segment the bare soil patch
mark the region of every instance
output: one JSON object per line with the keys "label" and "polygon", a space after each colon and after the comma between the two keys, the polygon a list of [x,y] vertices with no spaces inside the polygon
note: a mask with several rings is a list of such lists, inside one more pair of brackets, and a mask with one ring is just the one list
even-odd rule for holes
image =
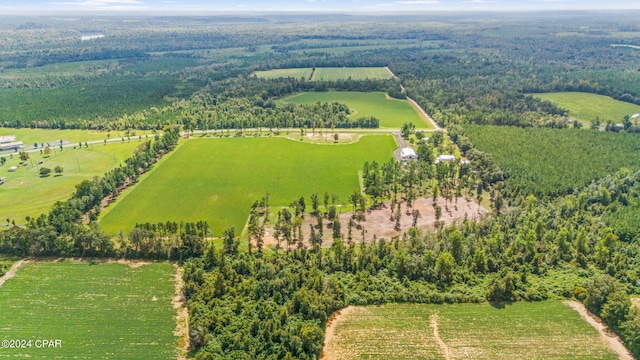
{"label": "bare soil patch", "polygon": [[634,357],[624,345],[622,341],[617,335],[610,331],[600,318],[588,311],[582,303],[575,301],[565,301],[564,303],[579,313],[585,321],[586,321],[598,331],[601,337],[609,346],[614,352],[616,352],[621,360],[634,360]]}
{"label": "bare soil patch", "polygon": [[[412,227],[413,223],[412,210],[418,210],[420,215],[417,220],[416,227],[424,231],[433,231],[436,227],[435,209],[432,198],[421,198],[413,201],[413,207],[408,207],[406,201],[401,203],[401,216],[399,230],[395,228],[396,222],[392,215],[390,203],[383,204],[378,209],[368,210],[365,214],[365,221],[359,222],[352,218],[353,214],[350,210],[339,215],[341,230],[345,242],[371,242],[375,239],[400,237]],[[435,203],[443,210],[439,220],[447,226],[456,223],[461,223],[464,219],[473,220],[479,220],[488,212],[471,199],[461,198],[448,204],[445,198],[438,198]],[[317,221],[312,215],[305,215],[302,229],[304,246],[310,246],[309,242],[311,231],[310,226],[317,227]],[[330,247],[333,243],[332,224],[325,219],[323,223],[323,247]],[[264,245],[277,246],[278,242],[274,236],[274,229],[270,227],[265,229]],[[350,218],[357,224],[352,227],[351,241],[349,240],[348,225]],[[286,247],[286,243],[281,241],[281,247]]]}
{"label": "bare soil patch", "polygon": [[332,314],[329,318],[326,325],[324,346],[320,358],[322,360],[337,359],[336,348],[334,343],[335,337],[335,329],[337,325],[345,320],[348,315],[358,308],[351,306],[345,308],[337,311]]}
{"label": "bare soil patch", "polygon": [[19,260],[13,264],[9,271],[5,273],[1,278],[0,276],[0,286],[1,286],[9,279],[13,278],[15,275],[18,268],[28,262],[28,260]]}
{"label": "bare soil patch", "polygon": [[177,312],[175,319],[176,321],[176,327],[174,331],[174,336],[178,337],[178,360],[186,360],[188,351],[189,341],[189,335],[188,310],[186,304],[186,299],[182,291],[184,284],[182,277],[183,271],[178,265],[173,265],[176,270],[175,281],[175,295],[172,301],[172,306]]}

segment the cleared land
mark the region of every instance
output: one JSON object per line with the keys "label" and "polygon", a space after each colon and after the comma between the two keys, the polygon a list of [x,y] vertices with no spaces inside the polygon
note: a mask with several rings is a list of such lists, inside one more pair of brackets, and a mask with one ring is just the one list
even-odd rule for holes
{"label": "cleared land", "polygon": [[125,142],[130,135],[132,141],[138,140],[138,136],[142,135],[144,140],[145,135],[151,134],[151,131],[131,130],[130,132],[120,131],[103,132],[91,130],[75,130],[41,129],[19,128],[21,129],[9,128],[0,128],[0,136],[12,135],[16,136],[16,141],[23,141],[26,150],[32,150],[34,143],[38,143],[38,149],[43,143],[46,147],[48,143],[52,147],[59,146],[59,141],[62,140],[64,144],[74,144],[107,139],[120,139],[125,136]]}
{"label": "cleared land", "polygon": [[219,236],[224,229],[231,226],[242,229],[247,219],[251,204],[269,192],[271,206],[288,206],[293,200],[305,195],[310,207],[309,197],[314,191],[322,194],[326,191],[338,194],[341,201],[347,202],[350,194],[359,187],[357,172],[366,161],[386,162],[391,157],[396,145],[391,135],[379,136],[363,136],[358,142],[347,145],[318,145],[295,141],[284,138],[253,138],[199,139],[189,140],[182,145],[117,203],[105,211],[100,227],[112,235],[119,230],[129,231],[136,223],[166,221],[191,221],[206,220],[212,228],[215,236]]}
{"label": "cleared land", "polygon": [[311,76],[311,81],[331,81],[352,79],[353,80],[380,79],[389,79],[393,76],[383,67],[329,67],[327,68],[316,68],[314,72],[311,68],[301,68],[279,69],[264,71],[256,71],[256,76],[267,79],[290,77],[298,78],[303,77],[308,80]]}
{"label": "cleared land", "polygon": [[585,123],[589,123],[597,117],[604,123],[610,119],[616,123],[621,123],[625,115],[632,115],[640,112],[640,106],[633,104],[616,100],[610,97],[606,96],[587,93],[573,92],[563,92],[559,93],[555,93],[533,94],[534,97],[550,101],[563,108],[569,110],[569,117]]}
{"label": "cleared land", "polygon": [[354,119],[365,117],[374,116],[380,120],[380,127],[387,128],[401,128],[405,122],[410,122],[420,129],[430,128],[430,126],[407,100],[394,99],[388,98],[383,92],[332,92],[316,92],[302,93],[285,99],[286,102],[297,104],[313,104],[318,102],[325,103],[337,102],[345,104],[354,112],[348,116]]}
{"label": "cleared land", "polygon": [[[171,264],[161,263],[135,267],[114,263],[93,264],[68,260],[63,262],[29,262],[18,269],[16,276],[6,281],[0,288],[0,340],[20,339],[32,340],[32,347],[21,349],[1,349],[1,356],[16,357],[28,357],[37,359],[62,358],[167,359],[176,357],[177,340],[173,333],[175,326],[175,311],[170,304],[174,291],[174,269]],[[62,348],[36,348],[37,339],[62,340]]]}
{"label": "cleared land", "polygon": [[312,68],[290,68],[288,69],[277,69],[265,71],[256,71],[255,74],[258,78],[270,79],[285,78],[289,77],[296,78],[303,78],[308,81],[312,73]]}
{"label": "cleared land", "polygon": [[327,339],[324,352],[333,358],[348,359],[444,359],[447,351],[451,359],[618,359],[616,355],[593,327],[583,320],[578,313],[560,301],[548,301],[535,303],[518,302],[500,309],[484,304],[429,305],[411,304],[391,304],[378,307],[363,307],[353,308],[344,316],[338,316],[333,320],[332,339]]}
{"label": "cleared land", "polygon": [[[395,224],[389,204],[385,203],[377,209],[367,210],[365,214],[365,220],[361,222],[354,220],[356,225],[352,229],[352,241],[358,243],[362,241],[371,242],[375,238],[384,238],[389,239],[395,236],[401,236],[412,227],[413,220],[412,211],[417,209],[420,213],[415,226],[423,230],[434,230],[436,221],[435,211],[432,198],[418,198],[413,203],[413,207],[409,208],[405,201],[401,205],[401,211],[400,230],[395,230]],[[464,219],[478,220],[488,212],[471,199],[460,198],[457,203],[453,202],[448,204],[445,198],[438,198],[436,204],[442,208],[442,217],[438,220],[444,222],[446,226],[456,223],[462,223]],[[338,215],[341,226],[341,231],[344,235],[345,241],[349,242],[348,235],[348,224],[353,215],[352,206],[348,205],[342,210],[349,210]],[[317,219],[310,215],[306,215],[302,227],[305,245],[311,247],[309,240],[312,234],[309,225],[317,226]],[[329,247],[333,245],[332,223],[325,220],[322,247]],[[265,245],[277,246],[278,242],[273,235],[275,231],[272,227],[267,226],[264,241]],[[282,241],[281,246],[286,246],[286,242]],[[270,224],[275,224],[275,219]],[[365,233],[361,234],[364,227]]]}
{"label": "cleared land", "polygon": [[[109,143],[108,145],[100,144],[89,145],[80,149],[66,148],[61,152],[59,147],[51,146],[51,156],[46,157],[38,152],[30,153],[31,158],[27,166],[20,165],[20,158],[14,155],[12,159],[6,154],[7,162],[4,166],[0,166],[0,177],[6,177],[6,182],[0,186],[0,203],[7,205],[0,208],[1,227],[7,225],[6,219],[14,220],[18,224],[25,223],[25,216],[36,217],[48,211],[56,201],[63,200],[69,197],[75,190],[75,186],[83,180],[102,175],[107,171],[115,167],[131,156],[135,148],[140,145],[139,140]],[[51,174],[47,177],[39,177],[39,167],[46,167],[52,170]],[[58,176],[52,171],[57,166],[61,166],[63,170],[62,176]],[[16,172],[7,172],[10,166],[20,166]],[[40,160],[44,162],[36,167]]]}
{"label": "cleared land", "polygon": [[333,81],[350,79],[355,80],[378,79],[390,79],[392,76],[384,67],[353,67],[345,68],[347,67],[340,68],[334,67],[332,68],[316,68],[313,77],[313,81]]}

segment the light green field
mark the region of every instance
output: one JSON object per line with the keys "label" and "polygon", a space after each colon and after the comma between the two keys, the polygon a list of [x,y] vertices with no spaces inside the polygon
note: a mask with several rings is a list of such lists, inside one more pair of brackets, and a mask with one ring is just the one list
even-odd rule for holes
{"label": "light green field", "polygon": [[313,104],[317,102],[339,102],[345,104],[354,112],[348,116],[353,119],[364,117],[374,116],[379,119],[381,128],[401,128],[405,122],[412,122],[419,129],[426,129],[430,127],[426,122],[407,100],[393,99],[387,98],[385,93],[379,92],[339,92],[332,91],[328,92],[313,92],[303,93],[284,99],[286,102],[298,104]]}
{"label": "light green field", "polygon": [[63,63],[35,67],[14,69],[6,69],[2,72],[0,72],[0,79],[16,79],[29,76],[29,78],[42,77],[42,78],[53,75],[60,76],[69,76],[87,74],[98,74],[108,69],[117,67],[119,63],[117,60],[96,60],[94,61],[86,61]]}
{"label": "light green field", "polygon": [[316,68],[313,77],[313,81],[333,81],[350,79],[355,80],[378,79],[390,79],[392,76],[386,68],[378,67],[344,67],[340,68],[336,67],[330,68]]}
{"label": "light green field", "polygon": [[303,78],[308,81],[312,73],[312,68],[291,68],[289,69],[277,69],[265,71],[256,71],[255,74],[258,78],[270,79],[285,78],[290,77],[300,79],[298,78]]}
{"label": "light green field", "polygon": [[495,308],[488,304],[427,305],[413,304],[392,304],[375,307],[357,307],[336,325],[334,332],[335,345],[331,348],[333,357],[343,359],[444,359],[444,353],[435,338],[431,320],[437,316],[438,334],[449,350],[452,359],[616,359],[616,355],[606,346],[595,329],[583,320],[578,313],[559,301],[548,301],[535,303],[518,302],[500,309]]}
{"label": "light green field", "polygon": [[[380,79],[389,79],[392,77],[390,73],[386,68],[380,67],[331,67],[327,68],[316,68],[311,79],[313,81],[327,81],[346,80],[350,78],[353,80]],[[277,69],[265,71],[256,71],[255,74],[260,78],[271,79],[289,77],[298,78],[303,77],[308,80],[312,73],[312,68],[291,68],[289,69]]]}
{"label": "light green field", "polygon": [[[119,164],[132,155],[135,148],[141,144],[137,139],[130,141],[109,143],[108,145],[100,144],[90,145],[81,149],[66,148],[61,152],[58,147],[51,146],[52,154],[47,158],[38,152],[30,153],[31,157],[28,167],[20,165],[20,160],[16,155],[11,159],[5,155],[8,160],[4,166],[0,166],[0,177],[6,177],[6,183],[0,186],[0,203],[4,205],[0,206],[0,229],[7,225],[6,219],[15,220],[16,224],[25,224],[25,216],[36,217],[48,211],[56,201],[65,200],[75,191],[75,186],[83,180],[102,175]],[[44,161],[39,167],[47,167],[52,170],[51,175],[45,178],[39,177],[39,168],[35,166],[40,160]],[[56,166],[61,166],[64,170],[62,176],[56,176],[53,170]],[[11,173],[7,169],[14,165],[19,167],[18,171]]]}
{"label": "light green field", "polygon": [[[0,288],[0,340],[21,339],[32,341],[30,349],[0,349],[0,357],[43,359],[176,359],[178,342],[174,334],[176,313],[170,304],[176,288],[173,281],[175,270],[170,263],[157,263],[134,268],[118,263],[91,265],[87,263],[74,263],[67,260],[63,262],[31,262],[18,269],[15,277],[6,281]],[[36,341],[41,339],[62,340],[62,348],[36,348]]]}
{"label": "light green field", "polygon": [[378,136],[364,136],[358,142],[347,145],[321,145],[304,143],[282,138],[251,138],[195,139],[185,142],[125,196],[121,196],[119,202],[106,209],[100,222],[101,229],[112,235],[119,230],[129,231],[137,223],[167,221],[191,221],[206,220],[214,231],[214,236],[219,236],[224,228],[235,226],[239,233],[246,223],[251,204],[269,192],[271,206],[286,206],[303,195],[311,207],[309,197],[314,191],[323,194],[327,192],[339,194],[341,201],[348,202],[348,197],[359,185],[357,173],[366,161],[386,162],[391,158],[396,145],[392,135]]}
{"label": "light green field", "polygon": [[640,112],[640,106],[629,103],[616,100],[606,96],[587,93],[573,92],[563,92],[559,93],[553,93],[533,94],[534,97],[550,101],[565,109],[569,110],[569,118],[577,119],[585,123],[589,123],[597,117],[599,117],[602,123],[606,123],[606,121],[611,120],[615,123],[621,123],[625,115],[632,115]]}
{"label": "light green field", "polygon": [[151,134],[152,131],[132,130],[128,133],[125,131],[112,131],[108,132],[91,130],[76,130],[40,129],[20,128],[20,129],[0,127],[0,136],[15,135],[17,141],[22,141],[27,149],[32,149],[34,143],[47,145],[48,142],[51,146],[59,145],[60,140],[71,143],[94,141],[106,139],[118,139],[124,137],[131,136],[132,141],[140,135],[144,138],[146,134]]}

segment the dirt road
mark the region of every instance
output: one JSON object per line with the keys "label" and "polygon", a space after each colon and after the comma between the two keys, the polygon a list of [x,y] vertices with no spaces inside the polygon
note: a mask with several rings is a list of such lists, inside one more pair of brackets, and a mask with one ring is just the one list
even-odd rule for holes
{"label": "dirt road", "polygon": [[9,279],[14,277],[18,268],[24,264],[28,262],[28,260],[19,260],[13,264],[10,270],[1,277],[0,278],[0,285],[1,287],[4,283],[6,281]]}
{"label": "dirt road", "polygon": [[599,333],[603,339],[610,347],[615,352],[616,352],[621,360],[634,360],[633,356],[625,346],[619,337],[611,332],[601,320],[593,314],[588,311],[582,303],[575,301],[565,301],[564,303],[569,306],[580,314],[582,318],[595,328]]}

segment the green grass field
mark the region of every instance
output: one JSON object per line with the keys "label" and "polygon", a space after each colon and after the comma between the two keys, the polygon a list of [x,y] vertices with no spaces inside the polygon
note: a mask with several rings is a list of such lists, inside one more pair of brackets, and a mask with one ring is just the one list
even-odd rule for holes
{"label": "green grass field", "polygon": [[308,81],[312,73],[312,68],[291,68],[289,69],[277,69],[265,71],[256,71],[255,74],[258,78],[270,79],[285,78],[290,77],[300,79],[298,78],[303,78]]}
{"label": "green grass field", "polygon": [[[0,349],[0,357],[44,359],[58,358],[63,359],[168,359],[177,357],[177,338],[173,335],[176,313],[170,304],[176,288],[173,281],[175,270],[170,263],[157,263],[134,268],[118,263],[92,265],[88,263],[67,262],[31,262],[18,269],[16,276],[0,287],[0,340],[21,339],[32,341],[32,347],[24,349]],[[36,339],[62,340],[62,348],[36,348]]]}
{"label": "green grass field", "polygon": [[559,301],[549,301],[534,303],[518,302],[500,309],[484,304],[429,305],[411,304],[392,304],[376,307],[358,307],[337,324],[334,334],[335,344],[334,358],[347,359],[444,359],[443,352],[436,341],[431,323],[431,317],[436,314],[440,338],[448,348],[452,359],[617,359],[616,355],[606,347],[596,330],[583,320],[578,313]]}
{"label": "green grass field", "polygon": [[353,80],[380,79],[390,79],[392,76],[386,68],[378,67],[344,67],[340,68],[336,67],[330,68],[316,68],[313,77],[313,81],[330,81],[343,80],[351,78]]}
{"label": "green grass field", "polygon": [[301,196],[305,196],[310,207],[309,196],[316,191],[321,194],[325,192],[336,193],[345,204],[353,190],[359,188],[357,171],[361,169],[365,161],[387,162],[396,146],[392,136],[380,136],[365,136],[355,143],[347,145],[321,145],[304,143],[282,138],[255,138],[199,139],[189,140],[182,145],[126,195],[104,212],[99,226],[108,233],[114,234],[119,230],[129,231],[136,223],[166,221],[188,221],[207,220],[214,232],[214,236],[219,236],[222,230],[235,225],[239,234],[247,219],[251,204],[269,192],[271,206],[286,206]]}
{"label": "green grass field", "polygon": [[[390,79],[391,75],[387,69],[382,67],[331,67],[329,68],[317,68],[313,74],[312,81],[327,81],[346,80],[350,78],[353,80],[380,79]],[[263,78],[270,79],[288,77],[298,78],[303,77],[308,80],[312,73],[312,68],[292,68],[290,69],[277,69],[265,71],[256,71],[256,76]]]}
{"label": "green grass field", "polygon": [[35,143],[54,146],[58,145],[60,140],[67,142],[74,143],[108,139],[118,139],[124,137],[131,136],[132,141],[140,135],[144,136],[148,134],[151,138],[152,131],[136,130],[132,130],[128,133],[124,131],[112,131],[78,130],[68,129],[62,130],[56,129],[6,128],[0,127],[0,136],[15,135],[17,141],[22,141],[29,150]]}
{"label": "green grass field", "polygon": [[298,94],[284,99],[286,102],[298,104],[313,104],[317,102],[336,102],[345,103],[354,112],[348,116],[354,119],[362,117],[374,116],[380,120],[380,127],[385,128],[400,128],[406,122],[412,122],[419,129],[426,129],[430,127],[428,124],[412,106],[407,100],[391,99],[387,98],[385,94],[381,92],[331,92],[311,92]]}
{"label": "green grass field", "polygon": [[[0,201],[3,205],[0,209],[0,229],[7,225],[6,219],[15,220],[16,224],[25,224],[25,216],[36,217],[48,211],[56,201],[63,200],[69,197],[75,190],[75,186],[83,180],[102,175],[119,164],[132,155],[135,148],[141,144],[137,139],[130,142],[91,145],[87,148],[78,149],[66,148],[61,152],[58,147],[50,147],[54,151],[47,159],[38,152],[31,153],[31,159],[28,166],[20,166],[20,159],[15,155],[12,160],[7,156],[8,161],[4,166],[0,166],[0,177],[6,177],[6,183],[0,186]],[[35,166],[40,160],[44,161],[39,167],[47,167],[52,170],[57,166],[61,166],[64,170],[62,176],[57,176],[52,172],[50,176],[43,178],[39,176],[39,168]],[[7,169],[14,165],[19,167],[18,171],[11,173]]]}
{"label": "green grass field", "polygon": [[632,115],[640,112],[640,106],[612,99],[611,97],[587,93],[573,92],[562,92],[560,93],[555,93],[533,94],[534,97],[550,101],[559,106],[568,110],[570,118],[577,119],[586,124],[599,117],[602,123],[606,123],[609,119],[617,123],[621,123],[625,115]]}

